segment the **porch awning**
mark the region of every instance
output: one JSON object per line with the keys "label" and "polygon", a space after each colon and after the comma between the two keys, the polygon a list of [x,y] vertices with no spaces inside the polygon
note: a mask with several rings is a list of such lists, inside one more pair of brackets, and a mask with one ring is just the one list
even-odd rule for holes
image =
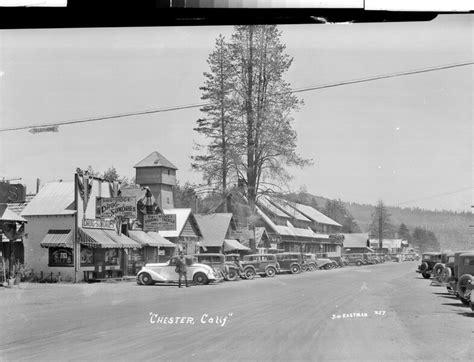
{"label": "porch awning", "polygon": [[69,229],[65,230],[49,230],[46,235],[40,243],[41,247],[45,248],[52,247],[56,247],[73,248],[73,231]]}
{"label": "porch awning", "polygon": [[133,231],[129,231],[129,237],[133,240],[144,246],[159,247],[160,247],[160,243],[158,242],[147,233],[143,231],[139,230],[131,230]]}
{"label": "porch awning", "polygon": [[236,240],[232,239],[225,239],[224,242],[224,251],[237,250],[242,250],[249,251],[250,249],[242,244]]}
{"label": "porch awning", "polygon": [[156,232],[148,232],[148,235],[154,239],[159,245],[161,247],[175,248],[178,246],[166,239],[158,233]]}
{"label": "porch awning", "polygon": [[119,235],[117,233],[115,230],[104,230],[106,229],[102,230],[115,242],[122,248],[142,248],[141,244],[135,241],[123,234]]}
{"label": "porch awning", "polygon": [[124,235],[118,235],[114,230],[90,228],[79,228],[79,239],[81,244],[95,248],[141,248],[141,245]]}

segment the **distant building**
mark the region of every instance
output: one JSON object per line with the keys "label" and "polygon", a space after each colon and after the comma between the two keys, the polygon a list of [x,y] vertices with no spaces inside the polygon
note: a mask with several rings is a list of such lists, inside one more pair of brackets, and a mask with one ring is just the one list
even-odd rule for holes
{"label": "distant building", "polygon": [[346,254],[363,253],[374,252],[374,250],[371,246],[369,237],[368,233],[354,233],[350,234],[343,234],[344,238],[343,247],[343,253]]}
{"label": "distant building", "polygon": [[174,208],[173,193],[173,189],[176,185],[176,175],[177,167],[175,166],[161,154],[156,151],[154,151],[141,161],[134,166],[136,170],[136,177],[135,182],[142,187],[149,187],[160,208],[163,209],[170,209]]}

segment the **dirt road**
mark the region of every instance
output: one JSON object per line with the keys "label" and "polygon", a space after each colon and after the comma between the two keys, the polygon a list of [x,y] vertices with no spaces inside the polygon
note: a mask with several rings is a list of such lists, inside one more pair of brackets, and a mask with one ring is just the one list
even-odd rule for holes
{"label": "dirt road", "polygon": [[139,286],[132,282],[67,285],[23,284],[20,289],[0,289],[0,306],[3,314],[0,323],[0,351],[1,360],[184,360],[247,360],[270,361],[309,360],[319,361],[332,360],[380,361],[385,360],[474,360],[474,313],[440,287],[431,287],[429,282],[415,273],[416,262],[390,263],[378,265],[346,268],[293,275],[279,275],[274,278],[262,278],[180,289],[175,286]]}

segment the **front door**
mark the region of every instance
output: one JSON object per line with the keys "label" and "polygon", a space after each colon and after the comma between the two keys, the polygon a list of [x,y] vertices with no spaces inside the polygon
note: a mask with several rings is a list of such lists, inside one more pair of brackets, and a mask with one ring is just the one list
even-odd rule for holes
{"label": "front door", "polygon": [[103,279],[106,277],[105,268],[105,250],[103,249],[96,249],[95,252],[95,270],[96,278],[99,279]]}

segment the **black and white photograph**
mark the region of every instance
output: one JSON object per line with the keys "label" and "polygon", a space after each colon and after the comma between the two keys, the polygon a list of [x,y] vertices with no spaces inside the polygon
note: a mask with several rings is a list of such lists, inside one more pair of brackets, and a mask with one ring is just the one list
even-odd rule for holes
{"label": "black and white photograph", "polygon": [[123,17],[104,16],[102,25],[95,22],[99,15],[74,19],[62,1],[51,1],[53,18],[33,18],[31,14],[46,14],[47,8],[23,9],[28,16],[17,25],[7,16],[0,33],[0,361],[474,361],[474,146],[474,6],[459,0],[457,10],[438,0],[437,7],[380,1],[325,1],[155,1],[152,9],[139,18],[141,7],[122,23]]}

